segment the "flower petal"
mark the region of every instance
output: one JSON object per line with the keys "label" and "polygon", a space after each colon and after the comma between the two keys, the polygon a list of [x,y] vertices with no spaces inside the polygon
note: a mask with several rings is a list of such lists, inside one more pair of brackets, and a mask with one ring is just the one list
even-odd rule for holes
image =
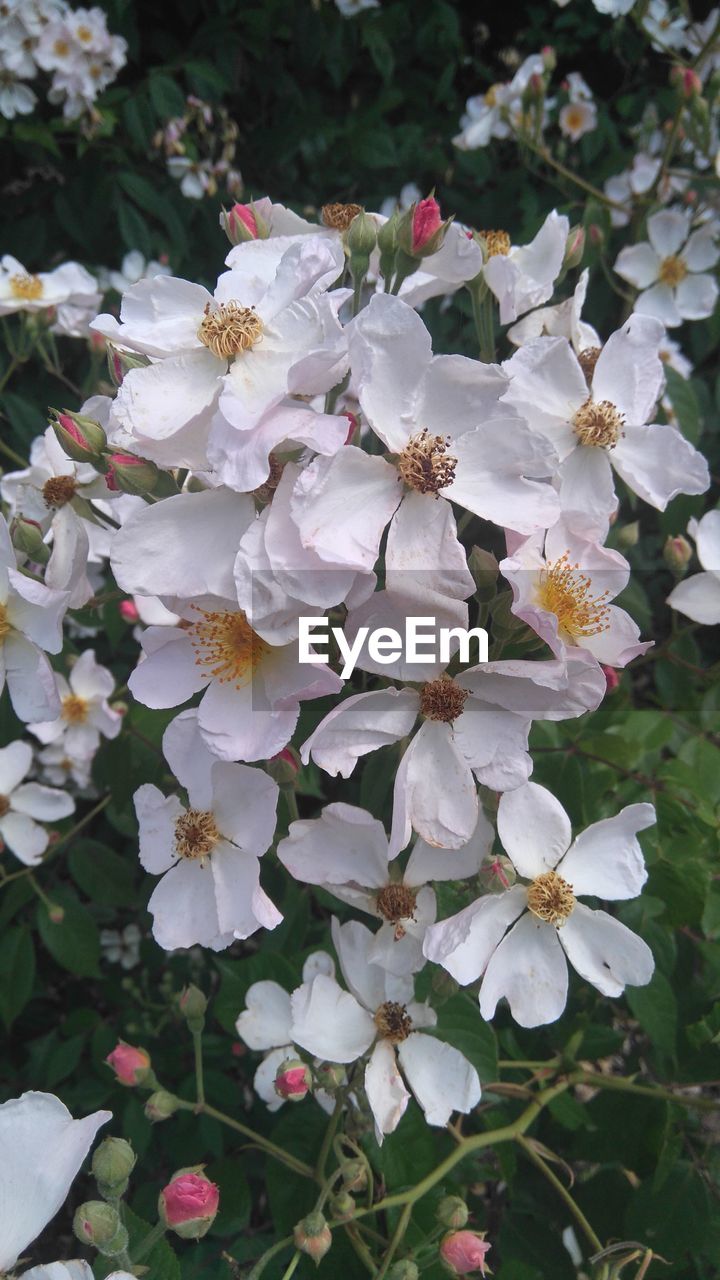
{"label": "flower petal", "polygon": [[398,1046],[398,1056],[407,1080],[424,1113],[428,1124],[444,1127],[453,1112],[468,1113],[479,1103],[481,1094],[480,1081],[476,1070],[459,1050],[431,1036],[413,1033]]}
{"label": "flower petal", "polygon": [[391,1044],[386,1041],[379,1041],[375,1046],[366,1068],[364,1082],[366,1095],[374,1118],[377,1142],[381,1145],[384,1135],[392,1132],[396,1129],[406,1110],[410,1097],[398,1068],[395,1052]]}
{"label": "flower petal", "polygon": [[236,1029],[240,1037],[251,1050],[263,1050],[286,1045],[290,1041],[291,1009],[290,995],[277,983],[271,980],[263,980],[253,984],[248,988],[245,998],[245,1008],[236,1021]]}
{"label": "flower petal", "polygon": [[532,879],[554,868],[571,843],[571,825],[567,814],[558,800],[545,788],[529,781],[523,786],[501,795],[497,818],[498,833],[506,852],[521,876]]}
{"label": "flower petal", "polygon": [[308,984],[304,984],[294,992],[291,998],[292,1018],[292,1040],[315,1056],[336,1063],[350,1063],[363,1055],[375,1038],[376,1028],[372,1017],[349,992],[344,992],[332,978],[319,974]]}
{"label": "flower petal", "polygon": [[616,816],[593,824],[578,836],[558,866],[558,873],[571,884],[576,895],[591,895],[610,900],[630,899],[638,896],[647,878],[643,855],[635,834],[653,825],[656,820],[655,810],[652,804],[642,803],[627,806]]}
{"label": "flower petal", "polygon": [[567,965],[555,928],[527,912],[502,940],[489,961],[480,992],[480,1012],[489,1021],[494,1015],[498,1001],[504,997],[508,1000],[512,1016],[519,1025],[530,1028],[553,1022],[561,1016],[566,1004],[568,981]]}
{"label": "flower petal", "polygon": [[558,937],[570,962],[578,973],[606,996],[615,997],[621,994],[626,985],[642,986],[650,982],[654,969],[653,953],[644,941],[620,922],[603,911],[594,911],[578,902],[567,921],[558,931]]}

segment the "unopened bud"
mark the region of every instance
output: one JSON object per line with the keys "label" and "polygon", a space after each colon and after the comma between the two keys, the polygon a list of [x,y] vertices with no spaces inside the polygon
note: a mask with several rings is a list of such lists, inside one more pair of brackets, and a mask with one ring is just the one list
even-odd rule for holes
{"label": "unopened bud", "polygon": [[442,1226],[456,1230],[464,1227],[467,1223],[469,1216],[468,1206],[459,1196],[449,1195],[442,1198],[437,1206],[436,1215],[438,1221]]}
{"label": "unopened bud", "polygon": [[51,552],[43,539],[42,530],[37,522],[21,517],[17,517],[11,523],[10,532],[12,543],[16,549],[35,563],[42,565],[47,563]]}
{"label": "unopened bud", "polygon": [[114,1197],[124,1194],[128,1184],[128,1180],[136,1162],[136,1156],[129,1142],[120,1138],[108,1137],[102,1141],[94,1153],[92,1160],[92,1171],[102,1194],[107,1197]]}
{"label": "unopened bud", "polygon": [[681,535],[668,537],[663,548],[663,557],[667,565],[677,577],[685,575],[693,554],[692,547],[685,537]]}
{"label": "unopened bud", "polygon": [[441,247],[453,219],[442,220],[440,207],[433,195],[414,204],[400,219],[398,230],[398,244],[401,250],[411,258],[424,258],[437,252]]}
{"label": "unopened bud", "polygon": [[393,1264],[388,1273],[388,1280],[419,1280],[420,1273],[416,1263],[409,1259],[402,1259]]}
{"label": "unopened bud", "polygon": [[129,1087],[137,1086],[144,1083],[151,1074],[151,1062],[150,1055],[142,1048],[133,1046],[121,1040],[105,1060],[114,1072],[118,1082]]}
{"label": "unopened bud", "polygon": [[617,528],[615,535],[618,545],[624,548],[632,548],[638,544],[640,535],[640,526],[638,520]]}
{"label": "unopened bud", "polygon": [[677,65],[672,67],[669,78],[672,86],[682,98],[689,100],[701,94],[702,90],[702,82],[698,74],[691,68]]}
{"label": "unopened bud", "polygon": [[595,223],[589,223],[587,229],[587,233],[591,244],[597,248],[603,246],[605,239],[605,233],[602,227]]}
{"label": "unopened bud", "polygon": [[577,225],[572,227],[568,235],[562,267],[565,270],[573,269],[579,266],[583,258],[585,247],[585,228],[581,225]]}
{"label": "unopened bud", "polygon": [[178,1007],[186,1020],[190,1031],[196,1034],[203,1031],[208,1002],[206,997],[196,985],[192,984],[181,993],[178,1002]]}
{"label": "unopened bud", "polygon": [[159,1195],[158,1211],[161,1221],[183,1239],[200,1239],[207,1233],[217,1214],[219,1206],[219,1188],[202,1173],[202,1166],[179,1170]]}
{"label": "unopened bud", "polygon": [[50,424],[63,450],[70,459],[77,462],[94,464],[99,460],[103,449],[107,447],[107,437],[102,427],[95,421],[67,410],[60,411],[50,410],[54,417]]}
{"label": "unopened bud", "polygon": [[347,1191],[360,1192],[364,1191],[368,1182],[368,1175],[366,1162],[359,1158],[353,1158],[343,1161],[340,1167],[343,1185]]}
{"label": "unopened bud", "polygon": [[63,907],[58,904],[51,903],[48,909],[49,922],[55,925],[59,925],[63,923],[65,918],[65,911]]}
{"label": "unopened bud", "polygon": [[351,272],[355,281],[362,279],[366,274],[368,269],[370,256],[377,244],[377,227],[374,219],[363,210],[354,217],[345,235],[345,244],[350,257],[350,264]]}
{"label": "unopened bud", "polygon": [[300,768],[300,759],[294,748],[286,747],[270,759],[267,764],[267,771],[274,780],[281,786],[293,786]]}
{"label": "unopened bud", "polygon": [[481,865],[478,877],[479,886],[484,893],[501,893],[512,886],[516,879],[516,873],[512,862],[504,854],[497,857],[491,856]]}
{"label": "unopened bud", "polygon": [[121,1253],[127,1248],[128,1234],[116,1209],[104,1201],[93,1201],[82,1204],[76,1211],[73,1221],[73,1230],[77,1239],[83,1243],[93,1245],[103,1256],[114,1257]]}
{"label": "unopened bud", "polygon": [[223,209],[219,217],[220,225],[233,246],[254,240],[267,238],[269,234],[269,228],[253,204],[236,203],[229,211]]}
{"label": "unopened bud", "polygon": [[126,600],[120,601],[119,610],[120,614],[125,621],[131,624],[137,623],[140,619],[139,611],[133,600]]}
{"label": "unopened bud", "polygon": [[445,1236],[441,1243],[439,1253],[442,1264],[451,1275],[467,1275],[477,1271],[483,1276],[487,1275],[485,1257],[491,1246],[483,1239],[483,1234],[470,1231],[458,1231]]}
{"label": "unopened bud", "polygon": [[325,1062],[318,1065],[315,1069],[315,1077],[316,1085],[325,1091],[331,1093],[344,1086],[347,1078],[345,1069],[342,1065],[328,1062]]}
{"label": "unopened bud", "polygon": [[552,72],[556,69],[557,63],[557,56],[553,46],[547,45],[541,49],[541,55],[545,71]]}
{"label": "unopened bud", "polygon": [[379,227],[377,234],[377,245],[380,253],[379,266],[380,273],[386,281],[390,279],[394,271],[396,257],[398,246],[398,229],[401,215],[397,208],[383,225]]}
{"label": "unopened bud", "polygon": [[330,1248],[332,1243],[332,1235],[324,1216],[318,1212],[312,1212],[295,1225],[293,1232],[293,1237],[296,1249],[308,1255],[318,1265]]}
{"label": "unopened bud", "polygon": [[178,1109],[180,1100],[174,1095],[164,1090],[157,1090],[150,1095],[145,1104],[144,1113],[147,1119],[152,1123],[159,1123],[173,1116]]}
{"label": "unopened bud", "polygon": [[620,675],[616,669],[606,664],[601,664],[601,668],[605,677],[606,683],[606,694],[611,694],[620,686]]}
{"label": "unopened bud", "polygon": [[351,1220],[355,1213],[356,1207],[354,1199],[347,1191],[344,1190],[331,1197],[329,1206],[331,1215],[334,1221],[341,1222],[346,1222]]}
{"label": "unopened bud", "polygon": [[279,1097],[290,1101],[297,1102],[305,1098],[312,1086],[313,1081],[311,1072],[307,1064],[296,1058],[289,1058],[280,1065],[274,1081],[274,1088]]}
{"label": "unopened bud", "polygon": [[140,496],[153,492],[157,486],[160,472],[154,462],[129,454],[117,452],[107,455],[107,464],[106,483],[109,490]]}
{"label": "unopened bud", "polygon": [[125,375],[134,369],[147,367],[150,363],[149,358],[141,354],[118,349],[107,343],[107,360],[109,375],[113,384],[117,387],[122,385]]}

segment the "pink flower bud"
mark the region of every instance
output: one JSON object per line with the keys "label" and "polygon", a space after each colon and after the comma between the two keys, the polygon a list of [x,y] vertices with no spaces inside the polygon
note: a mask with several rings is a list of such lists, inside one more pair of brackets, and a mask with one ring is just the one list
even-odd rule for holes
{"label": "pink flower bud", "polygon": [[268,228],[257,212],[251,205],[236,203],[228,212],[223,210],[220,216],[220,224],[231,243],[237,245],[253,240],[267,238]]}
{"label": "pink flower bud", "polygon": [[274,1088],[279,1097],[292,1101],[300,1101],[308,1094],[312,1085],[312,1075],[307,1065],[298,1059],[288,1059],[281,1064],[274,1082]]}
{"label": "pink flower bud", "polygon": [[139,612],[133,600],[122,600],[119,606],[119,610],[122,617],[127,623],[136,624],[139,620]]}
{"label": "pink flower bud", "polygon": [[118,1082],[126,1086],[132,1087],[142,1083],[147,1079],[151,1066],[150,1056],[144,1049],[130,1045],[121,1040],[105,1060],[114,1072]]}
{"label": "pink flower bud", "polygon": [[300,1251],[308,1255],[318,1265],[332,1245],[332,1234],[322,1213],[312,1212],[295,1225],[293,1232],[295,1247]]}
{"label": "pink flower bud", "polygon": [[218,1212],[219,1204],[219,1188],[202,1173],[202,1166],[193,1169],[179,1170],[160,1194],[158,1204],[159,1216],[166,1225],[184,1239],[199,1239],[207,1233]]}
{"label": "pink flower bud", "polygon": [[686,538],[680,534],[676,536],[668,536],[663,548],[663,556],[666,563],[676,576],[684,575],[690,563],[693,554],[692,547]]}
{"label": "pink flower bud", "polygon": [[671,69],[670,77],[671,82],[684,98],[688,100],[700,95],[702,91],[702,82],[696,71],[688,67],[675,66]]}
{"label": "pink flower bud", "polygon": [[554,71],[557,65],[557,57],[554,47],[547,45],[541,49],[541,55],[544,67],[546,71]]}
{"label": "pink flower bud", "polygon": [[485,1257],[491,1246],[477,1233],[465,1229],[448,1234],[442,1241],[440,1247],[440,1258],[451,1275],[466,1275],[479,1271],[482,1276],[486,1274]]}
{"label": "pink flower bud", "polygon": [[114,492],[120,491],[140,496],[153,490],[157,486],[159,472],[154,463],[142,458],[117,451],[107,457],[107,470],[105,477],[107,488]]}
{"label": "pink flower bud", "polygon": [[418,253],[443,226],[438,202],[432,196],[418,202],[414,209],[412,221],[412,253]]}
{"label": "pink flower bud", "polygon": [[601,664],[602,670],[606,680],[606,693],[611,693],[620,685],[620,677],[616,669],[605,664]]}
{"label": "pink flower bud", "polygon": [[79,428],[68,414],[59,413],[57,419],[59,423],[68,434],[81,446],[86,447],[86,442]]}

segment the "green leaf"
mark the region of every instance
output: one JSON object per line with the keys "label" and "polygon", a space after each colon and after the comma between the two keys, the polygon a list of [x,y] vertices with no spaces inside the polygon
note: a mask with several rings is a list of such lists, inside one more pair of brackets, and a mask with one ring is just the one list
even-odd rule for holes
{"label": "green leaf", "polygon": [[248,987],[258,981],[268,979],[273,980],[290,992],[298,985],[299,975],[287,957],[277,952],[267,951],[238,961],[224,960],[215,962],[222,978],[220,989],[212,1005],[212,1012],[226,1031],[234,1032],[236,1020],[243,1008]]}
{"label": "green leaf", "polygon": [[116,208],[119,227],[126,250],[137,249],[147,258],[152,257],[153,247],[150,232],[146,222],[141,213],[132,205],[123,200],[118,200]]}
{"label": "green leaf", "polygon": [[98,929],[91,915],[69,890],[53,890],[52,901],[63,909],[64,915],[61,922],[56,923],[51,920],[45,902],[40,902],[37,911],[37,921],[41,939],[50,953],[60,966],[79,977],[99,977],[100,946]]}
{"label": "green leaf", "polygon": [[[161,1238],[142,1260],[142,1266],[147,1269],[146,1274],[149,1280],[183,1280],[179,1261],[167,1238]],[[136,1215],[128,1206],[124,1204],[123,1209],[124,1222],[128,1231],[130,1251],[136,1250],[151,1230],[152,1225]],[[103,1258],[98,1256],[94,1265],[94,1274],[98,1280],[102,1280],[118,1268],[117,1259]]]}
{"label": "green leaf", "polygon": [[154,73],[150,76],[148,84],[151,101],[159,118],[164,121],[183,114],[185,110],[185,96],[179,86],[167,75]]}
{"label": "green leaf", "polygon": [[701,431],[701,414],[696,392],[691,381],[682,377],[676,370],[666,363],[664,367],[666,379],[666,391],[679,424],[683,435],[693,444],[697,444]]}
{"label": "green leaf", "polygon": [[677,1023],[677,1002],[673,991],[667,979],[660,971],[656,971],[651,982],[646,987],[628,987],[625,993],[628,1004],[632,1012],[657,1049],[669,1056],[674,1056],[676,1047]]}
{"label": "green leaf", "polygon": [[711,1221],[712,1209],[708,1191],[703,1179],[689,1163],[679,1161],[673,1166],[668,1182],[657,1191],[650,1181],[639,1188],[630,1202],[626,1218],[626,1231],[631,1238],[643,1240],[675,1266],[671,1268],[671,1274],[680,1266],[687,1251],[701,1247]]}
{"label": "green leaf", "polygon": [[0,987],[0,1015],[9,1031],[13,1022],[25,1006],[31,995],[35,976],[35,955],[32,937],[27,929],[16,927],[7,931],[0,943],[0,972],[2,976]]}
{"label": "green leaf", "polygon": [[475,1000],[460,993],[446,1002],[438,1011],[438,1025],[436,1031],[438,1038],[452,1045],[463,1053],[476,1069],[481,1081],[497,1081],[497,1044],[495,1034],[490,1025],[482,1019]]}
{"label": "green leaf", "polygon": [[205,1170],[206,1176],[218,1185],[220,1192],[220,1208],[210,1233],[224,1237],[241,1232],[246,1227],[250,1217],[251,1203],[250,1189],[240,1163],[235,1156],[210,1163]]}
{"label": "green leaf", "polygon": [[73,845],[68,858],[69,868],[75,882],[94,904],[106,906],[122,906],[131,905],[135,899],[134,876],[135,865],[98,841],[90,839],[79,839]]}

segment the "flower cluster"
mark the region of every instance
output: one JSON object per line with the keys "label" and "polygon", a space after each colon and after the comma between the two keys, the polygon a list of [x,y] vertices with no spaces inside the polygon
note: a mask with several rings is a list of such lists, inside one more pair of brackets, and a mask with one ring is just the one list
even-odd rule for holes
{"label": "flower cluster", "polygon": [[6,0],[0,16],[0,114],[9,119],[34,112],[38,97],[31,85],[42,72],[51,77],[47,96],[49,103],[61,105],[65,119],[74,120],[92,112],[96,97],[115,80],[126,61],[127,43],[122,37],[109,34],[106,15],[99,7],[74,9],[63,0]]}
{"label": "flower cluster", "polygon": [[238,127],[225,108],[211,105],[191,94],[187,99],[184,113],[167,121],[154,138],[154,147],[165,154],[169,175],[179,183],[181,192],[188,199],[198,199],[215,195],[222,186],[234,198],[242,191],[242,178],[234,164],[239,133]]}

